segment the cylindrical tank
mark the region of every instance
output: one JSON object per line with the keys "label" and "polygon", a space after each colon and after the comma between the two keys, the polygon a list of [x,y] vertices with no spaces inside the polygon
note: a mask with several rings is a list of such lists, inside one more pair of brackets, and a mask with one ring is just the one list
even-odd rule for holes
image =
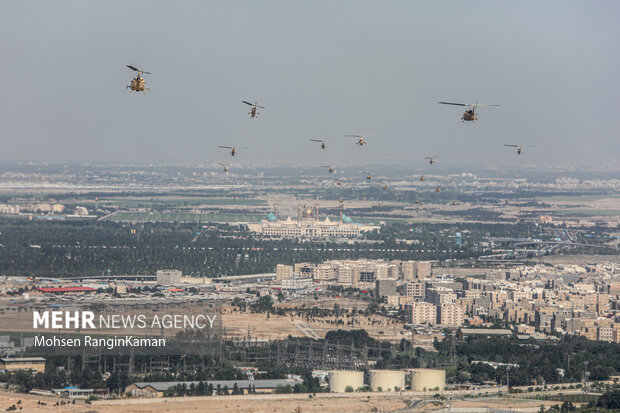
{"label": "cylindrical tank", "polygon": [[349,385],[355,392],[358,388],[364,387],[364,373],[361,371],[355,371],[338,370],[334,371],[331,371],[328,379],[329,383],[329,387],[331,392],[345,392]]}
{"label": "cylindrical tank", "polygon": [[411,390],[416,391],[443,391],[445,388],[445,370],[435,369],[413,369],[411,372]]}
{"label": "cylindrical tank", "polygon": [[405,384],[405,374],[403,371],[393,370],[371,370],[370,375],[370,388],[374,391],[393,392],[399,390],[404,390]]}

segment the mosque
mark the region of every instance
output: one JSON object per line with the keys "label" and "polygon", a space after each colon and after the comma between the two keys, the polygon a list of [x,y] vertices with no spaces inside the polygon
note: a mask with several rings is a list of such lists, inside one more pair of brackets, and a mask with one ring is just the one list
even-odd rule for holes
{"label": "mosque", "polygon": [[352,219],[344,214],[343,200],[341,199],[339,203],[339,220],[333,221],[326,217],[322,222],[319,218],[319,205],[318,198],[314,207],[307,207],[301,204],[297,205],[297,219],[293,220],[290,216],[283,220],[279,219],[278,214],[277,201],[274,205],[274,211],[268,213],[267,218],[259,223],[248,223],[248,230],[266,235],[289,238],[359,238],[363,232],[379,230],[381,226],[375,225],[366,225],[354,223]]}

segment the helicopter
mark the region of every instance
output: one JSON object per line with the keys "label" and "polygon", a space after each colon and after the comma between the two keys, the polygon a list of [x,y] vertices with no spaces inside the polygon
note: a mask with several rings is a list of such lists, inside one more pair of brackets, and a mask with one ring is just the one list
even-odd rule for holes
{"label": "helicopter", "polygon": [[219,163],[218,164],[218,165],[223,166],[223,170],[226,174],[227,173],[229,172],[229,168],[227,164]]}
{"label": "helicopter", "polygon": [[[509,147],[513,147],[517,148],[516,151],[516,152],[518,155],[522,155],[524,151],[523,150],[523,145],[506,144],[503,146]],[[536,145],[529,145],[529,147],[533,147]]]}
{"label": "helicopter", "polygon": [[264,109],[264,107],[258,105],[258,101],[253,104],[247,101],[241,101],[244,103],[250,106],[251,106],[250,112],[248,112],[251,118],[256,118],[261,113],[257,110],[259,109],[257,108]]}
{"label": "helicopter", "polygon": [[150,91],[150,88],[145,87],[146,83],[141,74],[150,74],[152,73],[140,70],[135,67],[130,65],[125,65],[130,69],[138,73],[136,77],[131,80],[131,84],[125,87],[133,91],[140,91],[144,93],[146,89]]}
{"label": "helicopter", "polygon": [[367,180],[371,180],[372,178],[370,173],[368,173],[366,178]]}
{"label": "helicopter", "polygon": [[437,102],[440,104],[452,105],[468,107],[463,114],[461,118],[462,122],[469,121],[473,122],[477,120],[477,115],[476,110],[478,106],[502,106],[495,104],[477,104],[479,103],[471,104],[467,104],[447,102]]}
{"label": "helicopter", "polygon": [[420,181],[424,181],[425,180],[425,176],[423,174],[420,178]]}
{"label": "helicopter", "polygon": [[352,134],[348,135],[344,135],[348,137],[353,137],[358,138],[358,142],[357,140],[356,144],[361,147],[365,145],[366,145],[365,137],[373,136],[375,135],[363,135]]}
{"label": "helicopter", "polygon": [[384,190],[387,190],[388,189],[388,185],[386,184],[384,184],[383,187]]}
{"label": "helicopter", "polygon": [[337,180],[336,184],[337,186],[341,186],[342,184],[340,179],[338,180]]}
{"label": "helicopter", "polygon": [[314,142],[318,142],[322,145],[320,145],[321,149],[325,150],[327,148],[326,141],[324,140],[313,139],[309,139],[309,140]]}
{"label": "helicopter", "polygon": [[429,164],[431,165],[435,163],[436,161],[433,159],[438,157],[435,155],[433,156],[429,156],[424,158],[424,159],[428,159],[429,160]]}
{"label": "helicopter", "polygon": [[323,166],[321,167],[328,168],[328,172],[331,174],[333,174],[335,171],[332,166],[326,165],[328,166]]}
{"label": "helicopter", "polygon": [[440,187],[437,187],[435,191],[435,192],[439,192],[438,193],[441,191]]}
{"label": "helicopter", "polygon": [[[219,148],[230,149],[230,155],[234,157],[235,156],[239,154],[238,150],[234,147],[228,146],[218,146]],[[244,149],[247,149],[245,146]]]}

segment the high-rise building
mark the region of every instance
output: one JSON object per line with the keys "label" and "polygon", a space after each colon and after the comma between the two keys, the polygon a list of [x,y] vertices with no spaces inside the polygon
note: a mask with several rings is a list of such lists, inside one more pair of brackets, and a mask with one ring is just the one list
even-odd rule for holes
{"label": "high-rise building", "polygon": [[425,261],[418,261],[416,267],[416,277],[419,279],[429,278],[431,275],[431,262]]}
{"label": "high-rise building", "polygon": [[444,304],[437,307],[439,311],[439,324],[444,326],[457,327],[462,326],[464,322],[464,316],[465,312],[463,307],[458,304]]}
{"label": "high-rise building", "polygon": [[293,274],[293,266],[288,265],[278,264],[276,267],[276,280],[279,281],[286,279],[292,278]]}
{"label": "high-rise building", "polygon": [[410,305],[411,309],[411,323],[415,325],[421,324],[432,325],[436,325],[437,312],[437,307],[431,303],[421,302],[415,302]]}
{"label": "high-rise building", "polygon": [[397,295],[396,292],[396,279],[376,279],[376,287],[375,292],[377,297],[393,296]]}
{"label": "high-rise building", "polygon": [[408,281],[405,285],[405,296],[407,297],[424,298],[426,294],[426,282],[420,282]]}
{"label": "high-rise building", "polygon": [[404,280],[412,280],[416,279],[417,269],[417,262],[415,261],[403,261],[401,265],[401,269],[403,276]]}
{"label": "high-rise building", "polygon": [[352,273],[353,275],[352,269],[348,266],[338,266],[337,268],[336,266],[337,277],[338,283],[341,284],[351,285],[352,283]]}
{"label": "high-rise building", "polygon": [[296,263],[294,266],[294,273],[298,274],[302,278],[310,278],[310,279],[314,278],[314,274],[316,266],[315,264],[305,263]]}

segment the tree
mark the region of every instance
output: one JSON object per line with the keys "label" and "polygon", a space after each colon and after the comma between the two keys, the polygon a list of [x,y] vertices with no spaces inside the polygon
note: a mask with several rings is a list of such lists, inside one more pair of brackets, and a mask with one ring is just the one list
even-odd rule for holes
{"label": "tree", "polygon": [[615,390],[610,390],[604,393],[599,399],[596,406],[607,408],[605,409],[620,409],[620,388]]}

